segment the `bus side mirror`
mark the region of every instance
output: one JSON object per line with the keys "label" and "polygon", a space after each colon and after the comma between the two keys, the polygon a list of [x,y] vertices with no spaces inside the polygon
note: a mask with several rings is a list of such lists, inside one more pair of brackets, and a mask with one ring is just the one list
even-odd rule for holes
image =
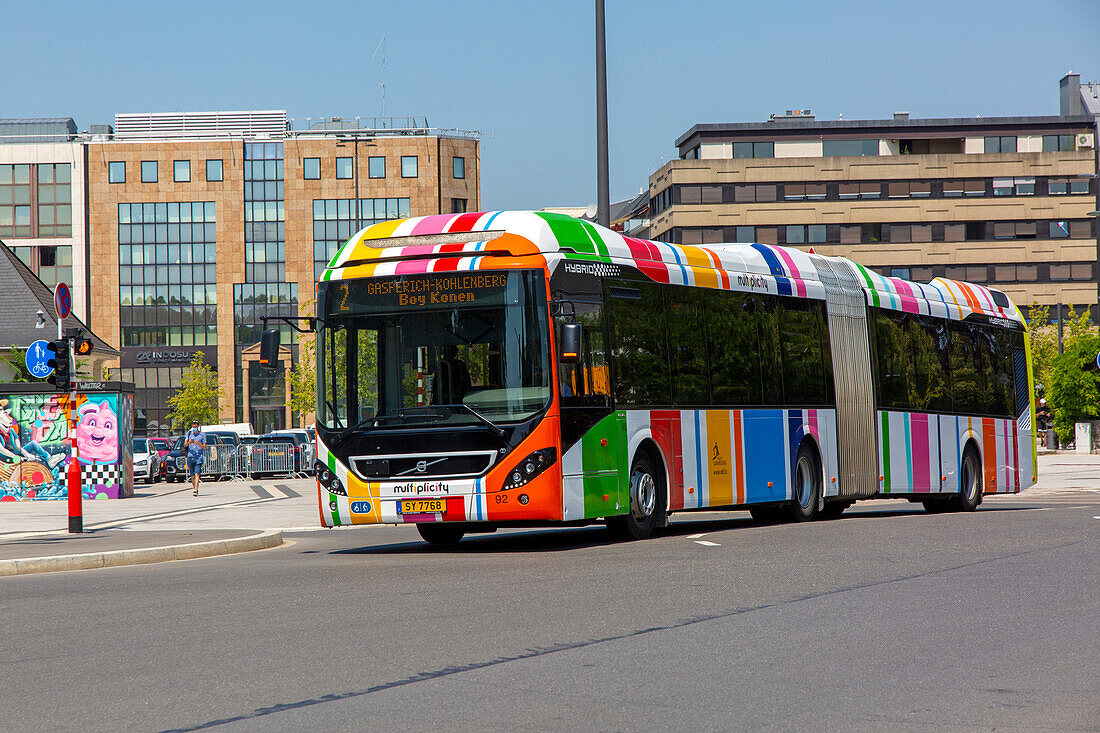
{"label": "bus side mirror", "polygon": [[280,331],[277,329],[265,329],[261,334],[259,363],[268,368],[274,368],[278,360],[280,345]]}
{"label": "bus side mirror", "polygon": [[582,327],[578,324],[574,323],[567,323],[562,325],[560,351],[560,361],[564,363],[580,363],[581,339]]}

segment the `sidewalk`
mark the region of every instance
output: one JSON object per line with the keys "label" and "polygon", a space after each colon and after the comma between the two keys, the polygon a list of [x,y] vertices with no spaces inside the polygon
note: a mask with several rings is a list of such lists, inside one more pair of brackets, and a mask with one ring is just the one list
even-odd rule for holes
{"label": "sidewalk", "polygon": [[193,497],[190,485],[172,484],[137,485],[132,499],[84,501],[84,534],[69,534],[66,501],[8,502],[0,503],[0,576],[6,575],[156,562],[262,549],[282,544],[281,531],[319,528],[316,485],[312,479],[241,481],[202,483],[199,497]]}
{"label": "sidewalk", "polygon": [[1040,454],[1038,459],[1039,477],[1035,485],[1026,492],[1056,493],[1062,491],[1085,490],[1100,491],[1100,454],[1080,454],[1066,451]]}

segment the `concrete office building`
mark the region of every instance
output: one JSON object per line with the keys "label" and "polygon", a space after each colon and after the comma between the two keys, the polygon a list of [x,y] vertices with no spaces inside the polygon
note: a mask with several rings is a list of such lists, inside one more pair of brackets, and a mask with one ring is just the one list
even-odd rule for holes
{"label": "concrete office building", "polygon": [[[0,161],[46,156],[45,145],[64,145],[73,150],[70,197],[81,202],[81,226],[69,234],[74,292],[94,330],[122,352],[110,376],[135,383],[136,433],[167,434],[167,398],[175,392],[182,372],[196,351],[217,370],[225,396],[220,415],[223,422],[251,422],[258,432],[288,426],[294,422],[287,406],[286,374],[297,356],[296,335],[284,325],[284,360],[275,372],[257,366],[260,317],[312,315],[316,277],[340,244],[361,227],[383,219],[480,209],[479,139],[475,132],[436,129],[415,118],[306,120],[298,130],[282,110],[202,113],[116,115],[114,126],[77,134],[69,119],[68,141],[45,143],[31,136],[0,142]],[[50,246],[32,226],[30,242],[0,234],[13,249]],[[15,138],[23,129],[0,124],[0,133]],[[0,231],[3,226],[3,170],[0,166]]]}
{"label": "concrete office building", "polygon": [[651,237],[677,243],[759,242],[815,249],[820,254],[847,256],[886,275],[921,281],[944,277],[979,282],[1004,290],[1023,308],[1034,302],[1097,309],[1097,236],[1099,83],[1081,85],[1076,74],[1061,79],[1061,107],[1059,115],[999,118],[911,119],[907,113],[895,113],[892,119],[820,121],[807,111],[794,110],[761,123],[697,124],[678,139],[679,157],[650,175]]}

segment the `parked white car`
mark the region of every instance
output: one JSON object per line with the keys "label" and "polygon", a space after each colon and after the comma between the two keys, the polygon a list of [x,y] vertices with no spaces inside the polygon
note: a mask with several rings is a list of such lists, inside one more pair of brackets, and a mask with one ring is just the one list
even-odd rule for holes
{"label": "parked white car", "polygon": [[161,458],[154,447],[150,445],[149,440],[145,438],[134,438],[132,448],[135,481],[140,480],[147,483],[152,483],[158,481],[161,475]]}

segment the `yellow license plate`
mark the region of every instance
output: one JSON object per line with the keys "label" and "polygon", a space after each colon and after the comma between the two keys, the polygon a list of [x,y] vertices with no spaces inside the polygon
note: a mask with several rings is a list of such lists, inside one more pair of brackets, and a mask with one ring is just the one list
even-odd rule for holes
{"label": "yellow license plate", "polygon": [[399,501],[399,513],[404,514],[441,513],[445,512],[445,499],[404,499]]}

